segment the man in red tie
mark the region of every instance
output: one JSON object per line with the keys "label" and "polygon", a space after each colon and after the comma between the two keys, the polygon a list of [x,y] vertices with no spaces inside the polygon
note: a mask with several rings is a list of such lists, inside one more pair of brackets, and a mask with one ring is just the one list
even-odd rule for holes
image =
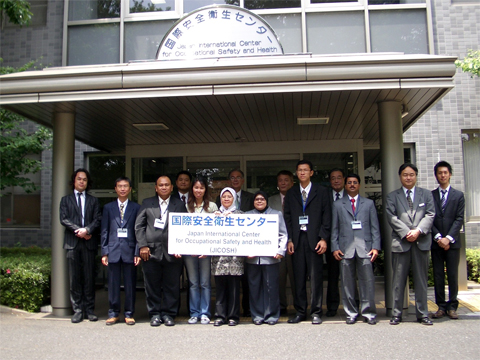
{"label": "man in red tie", "polygon": [[192,176],[190,172],[183,170],[178,173],[177,172],[175,184],[178,191],[173,193],[172,196],[177,197],[184,202],[185,206],[187,204],[188,200],[188,195],[191,184],[192,178]]}

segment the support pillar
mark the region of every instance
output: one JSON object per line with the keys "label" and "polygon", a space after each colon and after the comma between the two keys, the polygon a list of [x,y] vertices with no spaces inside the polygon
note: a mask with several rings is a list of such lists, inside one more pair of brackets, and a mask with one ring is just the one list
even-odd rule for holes
{"label": "support pillar", "polygon": [[53,315],[61,317],[68,316],[72,313],[70,298],[68,267],[65,250],[63,249],[64,233],[64,229],[59,220],[60,216],[59,211],[60,199],[72,191],[69,185],[69,180],[74,168],[75,130],[75,112],[74,107],[67,104],[62,104],[62,109],[54,113],[53,124],[53,158],[52,181],[52,260],[51,289],[51,302],[53,310]]}
{"label": "support pillar", "polygon": [[[387,316],[391,316],[393,305],[393,292],[392,279],[393,275],[391,245],[392,241],[391,228],[387,221],[386,206],[386,199],[388,194],[401,186],[398,174],[398,169],[404,162],[403,144],[402,109],[402,103],[395,101],[386,101],[378,103],[378,111],[380,138],[380,144],[382,175],[382,208],[383,212],[382,223],[382,247],[384,251],[385,285],[385,304],[387,312]],[[408,301],[408,285],[405,297]]]}

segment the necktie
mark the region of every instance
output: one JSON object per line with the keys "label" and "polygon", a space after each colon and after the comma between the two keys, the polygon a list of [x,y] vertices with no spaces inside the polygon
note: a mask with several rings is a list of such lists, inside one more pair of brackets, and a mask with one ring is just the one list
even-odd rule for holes
{"label": "necktie", "polygon": [[283,197],[282,202],[282,214],[284,211],[284,207],[285,197]]}
{"label": "necktie", "polygon": [[240,209],[240,200],[238,194],[236,197],[236,207],[239,211]]}
{"label": "necktie", "polygon": [[121,221],[123,221],[124,217],[124,204],[122,204],[124,203],[120,204],[120,213]]}
{"label": "necktie", "polygon": [[411,198],[410,195],[412,192],[411,190],[407,190],[407,202],[409,206],[411,212],[412,210],[413,212],[413,203]]}
{"label": "necktie", "polygon": [[339,200],[340,199],[340,195],[339,192],[336,192],[335,197],[335,201]]}
{"label": "necktie", "polygon": [[445,210],[446,202],[446,196],[447,190],[441,190],[442,195],[441,200],[442,212],[446,211]]}
{"label": "necktie", "polygon": [[185,195],[182,195],[181,200],[185,203],[186,203],[186,199]]}
{"label": "necktie", "polygon": [[353,198],[351,199],[350,199],[352,206],[353,213],[355,213],[355,199]]}
{"label": "necktie", "polygon": [[306,203],[307,199],[307,194],[305,190],[302,190],[302,199],[304,204]]}
{"label": "necktie", "polygon": [[78,205],[82,220],[82,227],[83,225],[84,220],[83,217],[82,204],[81,199],[82,193],[78,192],[77,194],[78,198]]}

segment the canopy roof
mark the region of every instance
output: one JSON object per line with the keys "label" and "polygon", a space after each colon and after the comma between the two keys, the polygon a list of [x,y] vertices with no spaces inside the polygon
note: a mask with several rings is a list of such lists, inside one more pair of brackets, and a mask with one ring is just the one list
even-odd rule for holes
{"label": "canopy roof", "polygon": [[[76,114],[75,137],[94,147],[108,151],[123,152],[127,145],[227,143],[237,141],[256,142],[345,139],[363,139],[365,146],[377,146],[379,137],[377,102],[392,100],[402,102],[404,108],[403,129],[407,129],[454,86],[455,57],[428,55],[389,54],[319,55],[310,54],[172,61],[152,61],[105,65],[54,68],[5,75],[0,77],[0,105],[44,125],[51,126],[54,112],[74,110]],[[329,117],[327,125],[297,125],[297,118],[322,118]],[[169,129],[161,131],[139,129],[133,124],[150,124],[163,122]]]}

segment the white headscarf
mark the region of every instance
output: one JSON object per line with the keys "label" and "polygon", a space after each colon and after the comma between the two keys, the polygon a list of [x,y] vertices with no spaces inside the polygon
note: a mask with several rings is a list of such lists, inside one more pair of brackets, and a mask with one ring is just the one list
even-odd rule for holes
{"label": "white headscarf", "polygon": [[220,194],[220,201],[222,196],[226,191],[227,191],[231,193],[233,197],[233,201],[232,205],[228,208],[225,208],[222,204],[219,210],[222,213],[227,211],[230,212],[234,212],[236,209],[236,197],[237,195],[234,189],[230,187],[227,187],[223,189]]}

